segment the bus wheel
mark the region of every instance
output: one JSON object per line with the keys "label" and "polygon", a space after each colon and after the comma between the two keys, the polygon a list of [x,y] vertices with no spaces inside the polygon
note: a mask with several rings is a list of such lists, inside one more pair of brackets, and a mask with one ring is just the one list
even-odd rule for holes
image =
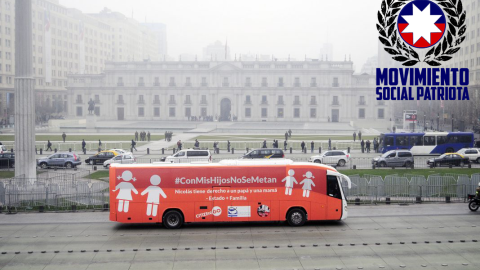
{"label": "bus wheel", "polygon": [[298,208],[294,208],[289,211],[287,215],[287,221],[290,226],[301,226],[305,224],[307,217],[306,219],[306,214],[303,210]]}
{"label": "bus wheel", "polygon": [[184,221],[183,218],[182,214],[177,210],[170,210],[166,212],[163,217],[163,225],[168,229],[176,229],[180,228],[183,224]]}

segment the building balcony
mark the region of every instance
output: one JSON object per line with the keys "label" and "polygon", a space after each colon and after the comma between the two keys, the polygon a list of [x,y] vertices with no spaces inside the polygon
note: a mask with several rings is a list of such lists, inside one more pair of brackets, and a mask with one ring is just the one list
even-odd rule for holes
{"label": "building balcony", "polygon": [[246,101],[245,100],[244,105],[252,105],[252,102],[250,101]]}
{"label": "building balcony", "polygon": [[124,85],[124,83],[122,82],[118,82],[117,85],[119,87],[123,87]]}
{"label": "building balcony", "polygon": [[141,82],[139,82],[138,85],[140,87],[144,87],[145,85],[145,83]]}
{"label": "building balcony", "polygon": [[268,83],[262,83],[261,86],[264,87],[268,87]]}
{"label": "building balcony", "polygon": [[366,101],[359,101],[358,104],[359,105],[363,106],[366,105]]}
{"label": "building balcony", "polygon": [[299,83],[294,83],[294,87],[300,87],[302,85]]}
{"label": "building balcony", "polygon": [[202,83],[201,84],[202,87],[207,87],[208,85],[209,84],[204,82]]}
{"label": "building balcony", "polygon": [[310,101],[309,105],[318,105],[316,101],[314,100],[315,101]]}
{"label": "building balcony", "polygon": [[261,101],[261,105],[268,105],[268,101]]}
{"label": "building balcony", "polygon": [[277,104],[278,105],[285,105],[283,99],[282,101],[278,101]]}
{"label": "building balcony", "polygon": [[332,83],[332,87],[339,87],[339,83]]}
{"label": "building balcony", "polygon": [[139,100],[138,99],[137,104],[145,104],[145,100]]}
{"label": "building balcony", "polygon": [[79,99],[78,99],[74,102],[77,104],[83,104],[83,100]]}
{"label": "building balcony", "polygon": [[200,102],[200,105],[208,105],[208,102],[205,100],[204,100]]}
{"label": "building balcony", "polygon": [[185,83],[185,87],[191,87],[193,85],[190,83]]}
{"label": "building balcony", "polygon": [[301,102],[299,101],[295,101],[294,100],[293,105],[301,105]]}
{"label": "building balcony", "polygon": [[101,101],[99,100],[94,100],[95,104],[101,104]]}
{"label": "building balcony", "polygon": [[168,104],[171,105],[176,105],[176,101],[174,100],[169,100]]}
{"label": "building balcony", "polygon": [[378,105],[380,106],[384,106],[385,105],[385,101],[378,101]]}
{"label": "building balcony", "polygon": [[310,87],[317,87],[317,84],[315,83],[310,83]]}
{"label": "building balcony", "polygon": [[177,85],[174,83],[170,82],[169,85],[169,87],[174,87]]}
{"label": "building balcony", "polygon": [[154,99],[153,104],[155,104],[159,105],[160,104],[160,100],[155,100]]}
{"label": "building balcony", "polygon": [[116,104],[124,104],[124,100],[118,100],[117,99]]}
{"label": "building balcony", "polygon": [[335,106],[339,106],[340,105],[338,101],[336,103],[335,101],[331,103],[333,104],[331,105]]}
{"label": "building balcony", "polygon": [[284,87],[284,83],[282,82],[280,82],[276,85],[279,87]]}
{"label": "building balcony", "polygon": [[159,82],[155,82],[153,85],[153,86],[158,87],[160,86],[160,83]]}
{"label": "building balcony", "polygon": [[229,87],[229,83],[227,82],[223,82],[222,85],[222,87]]}
{"label": "building balcony", "polygon": [[184,103],[184,105],[192,105],[192,104],[191,100],[186,100]]}
{"label": "building balcony", "polygon": [[251,87],[253,85],[250,83],[245,83],[245,87]]}

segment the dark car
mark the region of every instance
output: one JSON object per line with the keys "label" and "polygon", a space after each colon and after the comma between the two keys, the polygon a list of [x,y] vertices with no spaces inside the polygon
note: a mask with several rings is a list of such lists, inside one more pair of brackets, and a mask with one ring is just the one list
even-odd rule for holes
{"label": "dark car", "polygon": [[0,154],[0,168],[14,168],[15,166],[15,154],[13,153],[3,153],[5,154]]}
{"label": "dark car", "polygon": [[432,164],[436,167],[441,166],[449,166],[449,165],[462,167],[467,164],[469,164],[469,158],[455,153],[448,153],[440,156],[436,158],[429,159],[427,162],[428,165]]}
{"label": "dark car", "polygon": [[275,148],[269,149],[271,148],[262,148],[260,149],[255,149],[249,152],[242,157],[244,159],[261,159],[280,158],[284,158],[285,156],[283,150]]}
{"label": "dark car", "polygon": [[50,167],[60,167],[73,168],[79,165],[81,165],[81,160],[79,156],[74,153],[68,152],[66,153],[59,153],[53,154],[47,157],[38,159],[37,162],[37,166],[41,167],[42,169],[46,169]]}
{"label": "dark car", "polygon": [[110,159],[118,155],[118,153],[114,151],[110,150],[105,150],[107,151],[102,151],[93,156],[89,157],[84,161],[88,164],[98,165],[96,164],[103,164],[105,161]]}

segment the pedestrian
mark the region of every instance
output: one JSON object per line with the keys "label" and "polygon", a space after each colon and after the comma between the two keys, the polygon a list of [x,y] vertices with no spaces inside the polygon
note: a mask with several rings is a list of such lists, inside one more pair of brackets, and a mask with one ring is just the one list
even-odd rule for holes
{"label": "pedestrian", "polygon": [[360,130],[358,133],[359,140],[362,140],[362,134]]}
{"label": "pedestrian", "polygon": [[378,146],[378,142],[375,137],[373,141],[374,152],[377,153]]}
{"label": "pedestrian", "polygon": [[63,132],[62,137],[64,144],[66,140],[66,136],[65,132]]}
{"label": "pedestrian", "polygon": [[267,148],[267,145],[266,138],[263,142],[262,148]]}
{"label": "pedestrian", "polygon": [[365,143],[362,139],[360,145],[361,143],[361,149],[362,153],[364,153],[364,149]]}
{"label": "pedestrian", "polygon": [[165,131],[165,135],[164,138],[166,142],[167,140],[167,131]]}
{"label": "pedestrian", "polygon": [[51,140],[48,140],[47,145],[47,149],[46,150],[47,152],[50,148],[50,151],[53,151],[51,147],[52,145],[53,144],[49,141]]}
{"label": "pedestrian", "polygon": [[314,141],[312,141],[311,144],[311,153],[315,152],[314,151]]}
{"label": "pedestrian", "polygon": [[151,136],[150,132],[148,132],[147,135],[147,139],[150,143]]}
{"label": "pedestrian", "polygon": [[135,146],[136,146],[136,142],[132,139],[131,144],[132,152],[133,150],[138,151]]}
{"label": "pedestrian", "polygon": [[370,153],[370,147],[371,143],[368,139],[366,142],[366,149],[367,153]]}
{"label": "pedestrian", "polygon": [[138,141],[138,134],[139,136],[138,131],[136,131],[135,134],[135,136],[134,140],[137,141]]}
{"label": "pedestrian", "polygon": [[198,140],[196,138],[194,146],[197,148],[199,148],[200,144]]}
{"label": "pedestrian", "polygon": [[82,151],[85,152],[86,150],[86,143],[84,139],[82,141]]}
{"label": "pedestrian", "polygon": [[328,150],[332,150],[331,144],[331,140],[329,137],[328,144]]}
{"label": "pedestrian", "polygon": [[305,152],[305,143],[306,142],[302,141],[301,146],[302,152]]}
{"label": "pedestrian", "polygon": [[288,132],[289,134],[289,138],[291,138],[292,132],[292,130],[290,128]]}
{"label": "pedestrian", "polygon": [[287,149],[287,144],[288,146],[287,141],[286,139],[284,142],[284,151],[288,150]]}
{"label": "pedestrian", "polygon": [[98,142],[99,145],[100,150],[102,146],[102,143],[100,139],[99,140],[99,144]]}
{"label": "pedestrian", "polygon": [[289,136],[288,133],[288,131],[286,131],[285,134],[285,141],[287,141]]}
{"label": "pedestrian", "polygon": [[181,140],[177,141],[177,150],[180,151],[181,149],[180,143],[181,145],[180,141]]}
{"label": "pedestrian", "polygon": [[227,140],[227,149],[229,153],[230,151],[230,145],[231,145],[229,140]]}
{"label": "pedestrian", "polygon": [[354,143],[356,140],[356,136],[357,136],[356,132],[353,133],[353,137]]}

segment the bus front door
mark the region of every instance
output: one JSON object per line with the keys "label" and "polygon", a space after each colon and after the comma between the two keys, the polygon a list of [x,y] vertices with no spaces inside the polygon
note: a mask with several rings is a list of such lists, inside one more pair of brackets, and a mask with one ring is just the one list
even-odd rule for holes
{"label": "bus front door", "polygon": [[230,196],[230,187],[213,187],[212,190],[212,197],[213,205],[212,212],[213,220],[214,222],[221,221],[219,222],[226,221],[231,221],[232,219],[228,213],[228,207],[231,206]]}
{"label": "bus front door", "polygon": [[326,216],[326,220],[340,220],[342,216],[342,196],[340,184],[337,177],[332,175],[327,175],[327,203]]}

